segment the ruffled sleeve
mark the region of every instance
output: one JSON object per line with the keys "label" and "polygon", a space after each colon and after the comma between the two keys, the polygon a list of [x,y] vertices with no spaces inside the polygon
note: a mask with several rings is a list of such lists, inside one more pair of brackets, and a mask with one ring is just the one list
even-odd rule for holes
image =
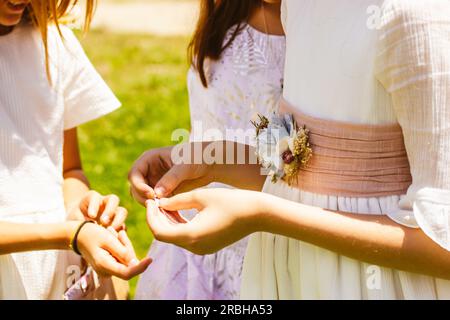
{"label": "ruffled sleeve", "polygon": [[79,42],[73,33],[69,28],[62,26],[61,29],[64,40],[61,47],[61,57],[63,69],[61,73],[64,102],[64,125],[65,131],[105,115],[115,110],[120,107],[120,103],[111,90],[95,69],[87,57]]}
{"label": "ruffled sleeve", "polygon": [[428,236],[445,249],[450,250],[450,1],[444,0],[419,1],[415,0],[394,0],[385,2],[380,37],[379,50],[376,63],[377,78],[391,94],[398,121],[402,128],[414,183],[409,188],[407,195],[401,202],[399,211],[387,214],[396,222],[412,227],[420,227]]}

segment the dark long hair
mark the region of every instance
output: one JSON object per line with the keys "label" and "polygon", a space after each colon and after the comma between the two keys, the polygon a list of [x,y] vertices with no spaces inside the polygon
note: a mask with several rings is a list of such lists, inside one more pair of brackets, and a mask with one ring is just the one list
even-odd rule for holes
{"label": "dark long hair", "polygon": [[[198,73],[204,87],[208,86],[207,76],[205,70],[205,59],[218,60],[225,49],[233,42],[236,37],[242,30],[252,13],[262,0],[201,0],[200,15],[194,35],[190,43],[188,52],[190,61]],[[228,42],[223,43],[229,29],[236,24],[237,26]]]}

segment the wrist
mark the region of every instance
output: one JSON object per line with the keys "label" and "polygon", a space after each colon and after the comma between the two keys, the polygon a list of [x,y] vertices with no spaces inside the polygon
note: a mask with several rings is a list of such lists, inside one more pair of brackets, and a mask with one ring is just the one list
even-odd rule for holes
{"label": "wrist", "polygon": [[79,224],[71,238],[70,243],[70,249],[76,253],[77,254],[81,256],[82,254],[79,246],[81,241],[79,241],[81,237],[81,233],[87,228],[89,224],[94,224],[94,222],[92,221],[86,220]]}
{"label": "wrist", "polygon": [[71,245],[71,243],[76,232],[80,225],[80,221],[69,221],[65,223],[65,227],[64,236],[62,241],[63,245],[64,250],[72,250]]}

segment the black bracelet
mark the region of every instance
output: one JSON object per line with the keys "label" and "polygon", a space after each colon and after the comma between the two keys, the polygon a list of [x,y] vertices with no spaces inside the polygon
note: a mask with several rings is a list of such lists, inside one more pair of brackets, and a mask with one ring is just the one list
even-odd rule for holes
{"label": "black bracelet", "polygon": [[81,256],[82,255],[79,250],[78,247],[78,236],[80,232],[85,225],[89,223],[95,223],[92,221],[85,221],[81,223],[77,229],[70,243],[70,248],[77,254]]}

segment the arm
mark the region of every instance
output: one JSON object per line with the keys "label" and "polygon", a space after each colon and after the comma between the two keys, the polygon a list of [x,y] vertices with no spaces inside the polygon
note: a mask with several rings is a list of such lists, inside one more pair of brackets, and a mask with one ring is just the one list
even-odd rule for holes
{"label": "arm", "polygon": [[[63,186],[64,200],[67,212],[73,212],[78,206],[80,202],[89,191],[90,189],[89,182],[82,169],[82,167],[78,144],[77,129],[76,128],[64,132],[64,145],[63,154],[64,158],[63,163],[63,175],[64,181]],[[75,212],[71,218],[75,220],[84,220],[84,216],[79,212]]]}
{"label": "arm", "polygon": [[215,164],[211,171],[212,180],[233,186],[240,189],[256,191],[261,191],[266,180],[267,176],[262,173],[262,169],[256,158],[256,151],[254,147],[233,142],[226,141],[224,142],[216,142],[215,144],[219,145],[223,144],[223,148],[226,150],[225,154],[229,154],[229,149],[233,150],[234,159],[231,164],[227,164],[227,158],[219,164]]}
{"label": "arm", "polygon": [[[150,150],[145,152],[134,164],[129,173],[129,180],[131,185],[130,192],[137,201],[143,204],[149,199],[156,197],[162,197],[193,190],[207,185],[213,182],[220,182],[243,189],[258,191],[262,189],[266,176],[261,173],[261,168],[255,157],[255,149],[250,146],[227,141],[193,143]],[[212,154],[213,159],[206,159],[206,154]],[[200,158],[201,162],[193,161]],[[191,155],[185,158],[183,154]]]}
{"label": "arm", "polygon": [[2,235],[0,238],[0,255],[18,252],[55,249],[68,250],[71,237],[80,223],[74,222],[70,222],[55,224],[18,224],[14,223],[0,222],[0,234]]}
{"label": "arm", "polygon": [[[144,271],[150,263],[150,259],[145,259],[139,262],[136,257],[125,232],[121,230],[117,237],[103,227],[93,224],[87,224],[80,232],[78,238],[78,246],[83,256],[94,268],[101,275],[114,275],[123,279],[128,279]],[[23,224],[0,222],[0,255],[18,252],[45,250],[68,250],[72,238],[80,223],[76,221],[68,221],[63,223],[47,224]],[[86,196],[88,191],[87,182],[82,172],[78,152],[78,146],[76,142],[76,130],[71,130],[65,133],[64,158],[65,178],[64,188],[66,205],[73,208],[74,218],[84,219],[85,215],[81,212],[87,212],[89,208],[95,209],[95,200],[100,207],[101,205],[100,199],[92,194]],[[81,200],[80,208],[75,204]],[[105,207],[103,212],[108,211]],[[89,204],[94,203],[94,207]],[[86,208],[82,209],[84,204]]]}
{"label": "arm", "polygon": [[442,248],[425,234],[422,230],[405,227],[396,223],[386,216],[377,216],[334,212],[304,205],[270,196],[260,199],[266,208],[262,210],[263,222],[262,231],[278,234],[304,241],[355,259],[374,264],[450,280],[450,252]]}
{"label": "arm", "polygon": [[190,223],[173,224],[160,212],[153,201],[148,201],[148,223],[157,240],[174,243],[198,254],[208,254],[219,250],[239,240],[252,233],[260,231],[272,233],[307,242],[357,260],[401,270],[423,274],[450,280],[450,252],[442,248],[434,242],[419,229],[413,229],[399,225],[385,216],[366,215],[336,212],[301,204],[258,192],[238,190],[216,189],[205,189],[177,195],[168,199],[161,199],[160,206],[164,209],[172,211],[194,208],[200,210],[200,214]]}
{"label": "arm", "polygon": [[69,220],[83,220],[87,218],[95,220],[106,227],[111,226],[117,230],[122,229],[127,216],[127,210],[119,205],[120,199],[115,195],[102,196],[98,193],[90,190],[89,182],[83,171],[79,149],[77,134],[77,128],[68,130],[64,132],[64,147],[63,154],[64,158],[63,165],[63,172],[64,182],[63,187],[64,195],[64,199]]}

